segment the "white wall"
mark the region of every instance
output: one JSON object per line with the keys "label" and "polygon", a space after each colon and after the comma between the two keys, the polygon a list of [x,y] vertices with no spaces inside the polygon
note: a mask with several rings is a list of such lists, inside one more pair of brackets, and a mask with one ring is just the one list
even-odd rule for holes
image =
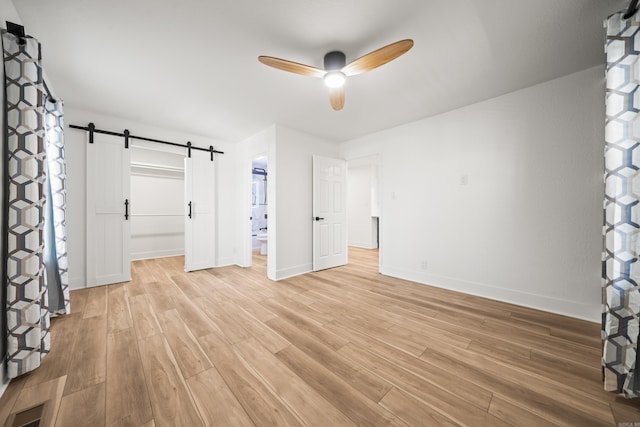
{"label": "white wall", "polygon": [[269,150],[269,242],[269,262],[275,249],[276,257],[275,263],[268,273],[270,279],[277,280],[312,271],[312,158],[313,154],[329,157],[339,157],[339,147],[336,143],[281,126],[276,126],[275,142]]}
{"label": "white wall", "polygon": [[153,148],[146,145],[140,148],[135,140],[130,146],[131,154],[130,218],[131,236],[130,244],[131,260],[183,255],[185,242],[185,226],[184,163],[185,153],[180,149],[178,153],[161,150],[166,146],[155,144]]}
{"label": "white wall", "polygon": [[382,184],[381,273],[599,322],[600,310],[600,271],[603,186],[604,94],[604,68],[596,67],[578,73],[457,110],[344,143],[341,150],[346,159],[380,152]]}
{"label": "white wall", "polygon": [[14,5],[12,0],[0,0],[0,27],[4,29],[6,28],[5,20],[7,21],[22,25],[22,21]]}
{"label": "white wall", "polygon": [[236,172],[235,144],[188,133],[150,126],[123,119],[77,109],[65,104],[65,122],[67,126],[65,130],[68,183],[67,203],[68,201],[67,223],[70,285],[72,289],[85,288],[86,262],[85,234],[86,226],[86,194],[85,175],[87,132],[68,128],[69,123],[86,126],[91,121],[100,129],[119,131],[129,129],[132,134],[175,142],[185,143],[190,140],[193,145],[207,147],[211,145],[226,154],[216,156],[217,168],[216,166],[217,219],[216,230],[218,237],[216,252],[218,265],[229,265],[234,263],[237,241],[236,235],[237,213],[237,201],[235,180]]}

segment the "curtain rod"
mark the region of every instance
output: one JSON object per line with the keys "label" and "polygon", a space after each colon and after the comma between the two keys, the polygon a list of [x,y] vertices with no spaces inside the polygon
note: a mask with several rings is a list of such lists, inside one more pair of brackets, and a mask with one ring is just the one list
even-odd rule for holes
{"label": "curtain rod", "polygon": [[628,19],[632,17],[637,11],[637,6],[638,0],[631,0],[631,1],[628,8],[626,13],[623,16],[624,19]]}
{"label": "curtain rod", "polygon": [[88,126],[81,126],[70,124],[69,127],[75,129],[83,130],[89,132],[89,144],[94,142],[93,134],[96,133],[104,134],[113,136],[117,136],[125,138],[125,148],[129,148],[129,139],[135,139],[169,145],[178,147],[187,148],[188,152],[188,157],[191,157],[191,150],[197,150],[211,153],[211,161],[213,161],[213,154],[224,154],[224,152],[216,150],[211,146],[208,148],[194,146],[189,142],[183,144],[139,136],[131,135],[129,131],[125,129],[123,133],[96,129],[94,123],[89,123]]}

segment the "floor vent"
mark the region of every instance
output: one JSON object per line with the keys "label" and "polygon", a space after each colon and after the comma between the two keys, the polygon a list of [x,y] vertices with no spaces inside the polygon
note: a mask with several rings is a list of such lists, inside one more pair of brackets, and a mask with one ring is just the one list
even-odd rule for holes
{"label": "floor vent", "polygon": [[39,427],[45,404],[39,405],[21,412],[14,415],[13,421],[8,425],[11,427]]}

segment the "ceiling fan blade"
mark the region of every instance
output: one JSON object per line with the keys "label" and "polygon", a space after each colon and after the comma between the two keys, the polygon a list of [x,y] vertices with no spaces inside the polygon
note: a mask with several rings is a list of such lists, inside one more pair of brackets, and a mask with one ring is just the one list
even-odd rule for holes
{"label": "ceiling fan blade", "polygon": [[367,54],[353,61],[345,66],[342,70],[347,76],[355,75],[374,69],[395,59],[405,53],[413,47],[414,42],[410,39],[406,39],[388,45]]}
{"label": "ceiling fan blade", "polygon": [[330,102],[333,109],[337,111],[341,110],[344,106],[345,100],[345,94],[344,87],[340,87],[338,88],[330,88],[329,90]]}
{"label": "ceiling fan blade", "polygon": [[290,72],[302,75],[316,77],[323,77],[327,73],[323,70],[310,66],[286,60],[278,58],[267,56],[259,56],[258,59],[260,62],[271,67]]}

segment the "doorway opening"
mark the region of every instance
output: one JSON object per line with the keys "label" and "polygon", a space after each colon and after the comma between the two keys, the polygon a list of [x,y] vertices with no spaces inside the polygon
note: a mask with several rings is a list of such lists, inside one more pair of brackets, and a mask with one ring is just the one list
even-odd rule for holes
{"label": "doorway opening", "polygon": [[[381,209],[380,204],[380,155],[373,155],[349,160],[348,165],[347,185],[348,241],[349,246],[379,252],[380,248]],[[377,264],[379,270],[379,255]]]}
{"label": "doorway opening", "polygon": [[251,232],[252,264],[266,267],[269,248],[268,242],[269,238],[268,213],[268,164],[266,155],[261,155],[252,159],[251,170]]}
{"label": "doorway opening", "polygon": [[184,256],[185,246],[185,236],[184,205],[185,197],[184,164],[184,152],[176,150],[145,146],[135,142],[130,147],[131,158],[130,191],[131,195],[130,206],[131,236],[130,257],[131,261],[167,257]]}

